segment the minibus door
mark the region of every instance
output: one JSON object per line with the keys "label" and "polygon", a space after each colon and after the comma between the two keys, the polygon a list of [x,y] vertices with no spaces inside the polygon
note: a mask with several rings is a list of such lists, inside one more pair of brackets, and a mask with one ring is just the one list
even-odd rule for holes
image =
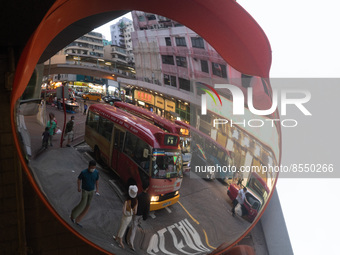
{"label": "minibus door", "polygon": [[114,170],[118,172],[118,164],[120,153],[122,152],[125,134],[125,131],[119,127],[114,126],[114,136],[112,153],[112,157],[111,166]]}

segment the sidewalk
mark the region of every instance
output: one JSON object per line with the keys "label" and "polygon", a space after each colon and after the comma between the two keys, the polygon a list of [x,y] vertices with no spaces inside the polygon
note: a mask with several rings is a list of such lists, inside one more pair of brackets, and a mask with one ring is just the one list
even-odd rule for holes
{"label": "sidewalk", "polygon": [[[42,134],[44,131],[45,127],[41,125],[35,116],[25,116],[25,123],[30,135],[31,140],[31,144],[32,158],[37,157],[43,151],[42,146]],[[71,146],[78,144],[83,141],[85,133],[85,128],[86,116],[82,112],[78,112],[73,114],[67,113],[66,114],[65,126],[72,116],[75,116],[74,133],[74,138],[72,142],[71,141]],[[57,108],[50,105],[46,105],[46,115],[48,116],[49,113],[53,113],[55,115],[57,122],[57,126],[62,132],[64,125],[64,112],[57,109]],[[60,134],[55,134],[53,137],[53,147],[49,147],[48,149],[60,148],[60,143],[62,135]],[[67,140],[63,142],[63,147],[66,147]]]}
{"label": "sidewalk", "polygon": [[129,249],[123,250],[117,246],[111,235],[116,234],[119,227],[123,204],[114,191],[107,180],[107,176],[99,169],[100,174],[99,183],[99,196],[94,196],[89,210],[81,222],[83,229],[71,222],[70,217],[72,209],[79,203],[82,193],[77,191],[77,178],[81,171],[87,168],[88,164],[88,160],[72,147],[54,148],[46,150],[34,159],[29,161],[29,166],[34,176],[36,181],[44,195],[55,210],[64,220],[69,225],[86,238],[112,253],[116,254],[129,253]]}

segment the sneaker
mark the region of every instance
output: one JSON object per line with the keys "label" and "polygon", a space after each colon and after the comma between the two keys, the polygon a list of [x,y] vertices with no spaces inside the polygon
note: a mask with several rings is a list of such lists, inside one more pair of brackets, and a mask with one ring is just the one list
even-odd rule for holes
{"label": "sneaker", "polygon": [[72,147],[68,144],[65,146],[70,147]]}
{"label": "sneaker", "polygon": [[80,223],[76,222],[76,225],[80,227],[81,229],[83,227]]}
{"label": "sneaker", "polygon": [[75,220],[76,219],[72,219],[70,216],[70,220],[74,223],[76,223]]}

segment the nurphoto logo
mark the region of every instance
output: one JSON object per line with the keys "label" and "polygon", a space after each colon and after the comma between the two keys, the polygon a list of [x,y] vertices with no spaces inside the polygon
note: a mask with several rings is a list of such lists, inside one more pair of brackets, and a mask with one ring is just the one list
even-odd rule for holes
{"label": "nurphoto logo", "polygon": [[[281,113],[282,117],[287,115],[287,105],[294,105],[306,116],[311,116],[311,114],[304,105],[311,100],[311,94],[308,90],[296,89],[282,89],[280,92]],[[221,99],[215,88],[227,88],[231,93],[233,98],[232,107],[233,116],[234,115],[240,116],[245,115],[245,97],[243,91],[237,86],[229,84],[215,84],[214,87],[205,84],[217,97],[222,107],[223,107]],[[253,114],[259,116],[267,116],[273,114],[277,110],[278,104],[279,93],[277,89],[273,89],[271,109],[260,110],[255,108],[253,102],[253,88],[249,87],[247,90],[247,103],[249,111]],[[201,115],[207,115],[207,94],[211,97],[216,105],[217,105],[216,101],[212,93],[206,89],[200,88],[207,93],[201,95]],[[265,121],[272,123],[272,127],[274,127],[276,121],[280,121],[279,119],[264,119],[251,119],[247,121],[249,127],[260,127],[264,125]],[[291,119],[286,119],[281,121],[281,126],[288,127],[294,127],[298,125],[297,120]],[[213,119],[214,127],[220,124],[233,123],[232,120],[222,119]],[[299,94],[299,98],[289,98],[290,94]],[[244,121],[234,124],[246,125],[246,121],[244,118]]]}

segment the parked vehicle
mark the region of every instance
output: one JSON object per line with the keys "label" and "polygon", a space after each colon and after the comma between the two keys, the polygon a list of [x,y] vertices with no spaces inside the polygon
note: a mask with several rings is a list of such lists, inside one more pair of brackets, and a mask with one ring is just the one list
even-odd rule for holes
{"label": "parked vehicle", "polygon": [[[247,189],[245,196],[246,197],[243,206],[244,208],[242,216],[246,216],[251,223],[255,219],[263,205],[269,194],[269,189],[264,181],[257,173],[253,172],[248,175],[246,187]],[[242,186],[235,183],[230,184],[227,192],[229,196],[232,201],[237,197],[239,189],[241,190]]]}
{"label": "parked vehicle", "polygon": [[117,97],[113,96],[106,96],[102,97],[102,100],[106,103],[110,103],[112,102],[113,103],[122,101],[121,100],[121,99]]}

